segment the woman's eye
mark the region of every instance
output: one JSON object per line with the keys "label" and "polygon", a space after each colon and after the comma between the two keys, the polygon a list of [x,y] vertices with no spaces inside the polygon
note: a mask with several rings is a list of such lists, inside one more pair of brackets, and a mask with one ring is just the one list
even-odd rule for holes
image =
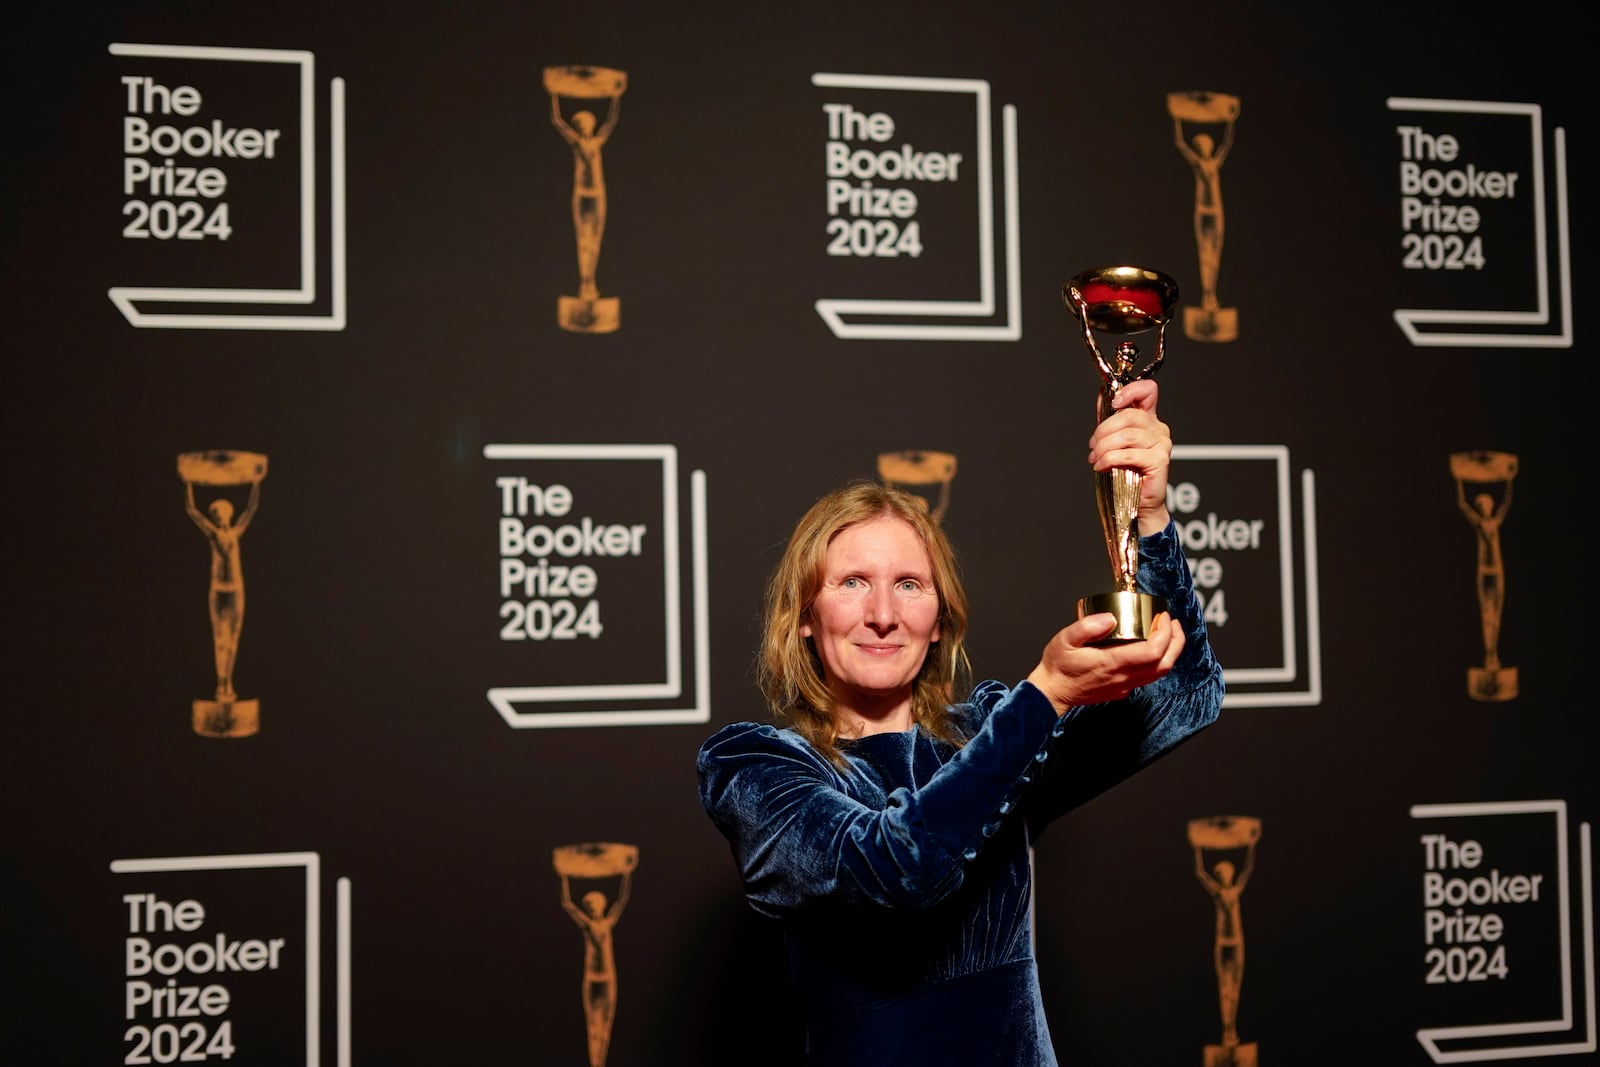
{"label": "woman's eye", "polygon": [[904,579],[899,584],[899,588],[902,593],[909,595],[913,595],[920,594],[923,590],[921,583],[913,579]]}

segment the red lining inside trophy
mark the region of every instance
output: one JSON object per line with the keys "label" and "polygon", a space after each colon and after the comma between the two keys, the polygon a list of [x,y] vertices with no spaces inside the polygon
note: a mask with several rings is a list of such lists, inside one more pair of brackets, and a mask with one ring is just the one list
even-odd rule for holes
{"label": "red lining inside trophy", "polygon": [[1132,305],[1148,316],[1159,320],[1163,313],[1159,294],[1149,289],[1124,288],[1103,282],[1090,282],[1081,288],[1080,293],[1085,303],[1091,305],[1119,302]]}

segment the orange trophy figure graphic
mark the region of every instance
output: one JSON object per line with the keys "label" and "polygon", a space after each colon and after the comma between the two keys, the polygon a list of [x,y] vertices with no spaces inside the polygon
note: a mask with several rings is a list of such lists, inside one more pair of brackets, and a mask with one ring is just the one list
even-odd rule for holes
{"label": "orange trophy figure graphic", "polygon": [[[1238,309],[1222,307],[1216,294],[1221,262],[1225,220],[1219,172],[1233,140],[1235,122],[1240,110],[1240,98],[1228,94],[1202,91],[1170,92],[1167,97],[1167,109],[1174,122],[1175,145],[1192,167],[1195,179],[1193,221],[1202,291],[1201,305],[1184,308],[1184,331],[1189,339],[1208,342],[1226,342],[1236,340],[1238,332]],[[1204,128],[1186,133],[1194,125]]]}
{"label": "orange trophy figure graphic", "polygon": [[[238,700],[234,685],[234,672],[245,609],[245,588],[241,565],[240,542],[258,507],[261,482],[267,471],[267,456],[254,452],[215,450],[179,453],[176,472],[185,484],[185,512],[206,536],[211,552],[209,603],[216,676],[215,698],[193,700],[192,723],[195,733],[209,737],[247,737],[259,730],[259,700]],[[249,487],[248,503],[236,516],[233,502],[224,495],[216,496],[202,513],[195,502],[195,487]]]}
{"label": "orange trophy figure graphic", "polygon": [[[1468,694],[1479,701],[1507,701],[1518,696],[1518,669],[1500,664],[1498,644],[1505,598],[1505,574],[1499,529],[1511,504],[1513,482],[1518,470],[1518,458],[1513,454],[1491,451],[1469,451],[1450,454],[1450,468],[1456,482],[1458,506],[1477,534],[1477,585],[1484,650],[1484,665],[1468,668]],[[1466,490],[1469,483],[1486,488],[1469,498]]]}
{"label": "orange trophy figure graphic", "polygon": [[[543,83],[551,98],[551,121],[572,149],[574,160],[572,212],[577,248],[579,291],[576,296],[561,295],[558,300],[558,323],[565,330],[584,333],[614,332],[620,325],[620,299],[600,296],[597,282],[597,270],[607,213],[606,192],[601,153],[619,118],[621,97],[627,86],[627,72],[601,67],[579,66],[554,66],[543,69]],[[569,119],[563,114],[563,97],[581,102]],[[590,108],[604,102],[606,106],[603,121]]]}
{"label": "orange trophy figure graphic", "polygon": [[[878,475],[882,481],[914,493],[928,505],[932,517],[940,522],[949,508],[951,483],[957,468],[957,457],[952,453],[920,450],[903,450],[880,453],[877,458]],[[923,492],[937,492],[937,499],[930,501]]]}
{"label": "orange trophy figure graphic", "polygon": [[[590,1067],[604,1067],[617,1007],[618,982],[612,932],[628,900],[632,872],[638,864],[638,847],[619,843],[587,843],[556,847],[553,852],[553,865],[561,880],[562,905],[583,933],[585,949],[582,995]],[[582,894],[578,903],[573,903],[572,879],[616,881],[613,897],[597,886]]]}
{"label": "orange trophy figure graphic", "polygon": [[[1216,914],[1214,957],[1222,1022],[1222,1044],[1204,1046],[1203,1067],[1257,1067],[1257,1043],[1240,1043],[1236,1026],[1245,960],[1240,899],[1253,867],[1255,845],[1261,834],[1261,820],[1247,816],[1216,816],[1190,820],[1186,833],[1194,851],[1196,875],[1213,899]],[[1242,866],[1237,868],[1231,859],[1218,859],[1207,868],[1206,851],[1243,852]]]}

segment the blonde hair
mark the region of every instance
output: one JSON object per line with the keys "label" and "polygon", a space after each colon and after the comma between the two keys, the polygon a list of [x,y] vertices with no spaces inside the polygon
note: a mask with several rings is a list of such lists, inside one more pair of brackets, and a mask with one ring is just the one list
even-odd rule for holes
{"label": "blonde hair", "polygon": [[948,709],[959,686],[966,686],[970,667],[964,646],[968,607],[953,548],[921,497],[874,481],[860,479],[819,498],[796,524],[782,557],[769,580],[765,596],[763,638],[758,665],[759,682],[770,709],[834,763],[843,763],[837,745],[833,702],[815,646],[800,633],[823,582],[827,548],[849,526],[881,517],[901,519],[912,528],[928,553],[939,603],[939,640],[932,644],[913,682],[912,713],[915,722],[932,736],[959,746],[965,740]]}

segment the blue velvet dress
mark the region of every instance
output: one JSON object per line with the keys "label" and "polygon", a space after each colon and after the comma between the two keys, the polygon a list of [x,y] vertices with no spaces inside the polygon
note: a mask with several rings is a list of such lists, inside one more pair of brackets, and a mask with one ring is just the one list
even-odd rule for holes
{"label": "blue velvet dress", "polygon": [[701,803],[729,840],[752,907],[782,921],[792,983],[805,1015],[808,1063],[820,1067],[931,1065],[1053,1067],[1056,1062],[1042,1005],[1030,928],[1031,844],[1049,821],[1121,781],[1217,719],[1224,690],[1175,529],[1140,539],[1140,586],[1165,598],[1189,639],[1173,672],[1118,702],[1074,708],[1058,719],[1047,698],[1031,684],[981,683],[955,711],[968,742],[958,749],[919,730],[871,735],[840,745],[848,768],[837,768],[794,731],[750,722],[730,723],[704,742],[698,758]]}

